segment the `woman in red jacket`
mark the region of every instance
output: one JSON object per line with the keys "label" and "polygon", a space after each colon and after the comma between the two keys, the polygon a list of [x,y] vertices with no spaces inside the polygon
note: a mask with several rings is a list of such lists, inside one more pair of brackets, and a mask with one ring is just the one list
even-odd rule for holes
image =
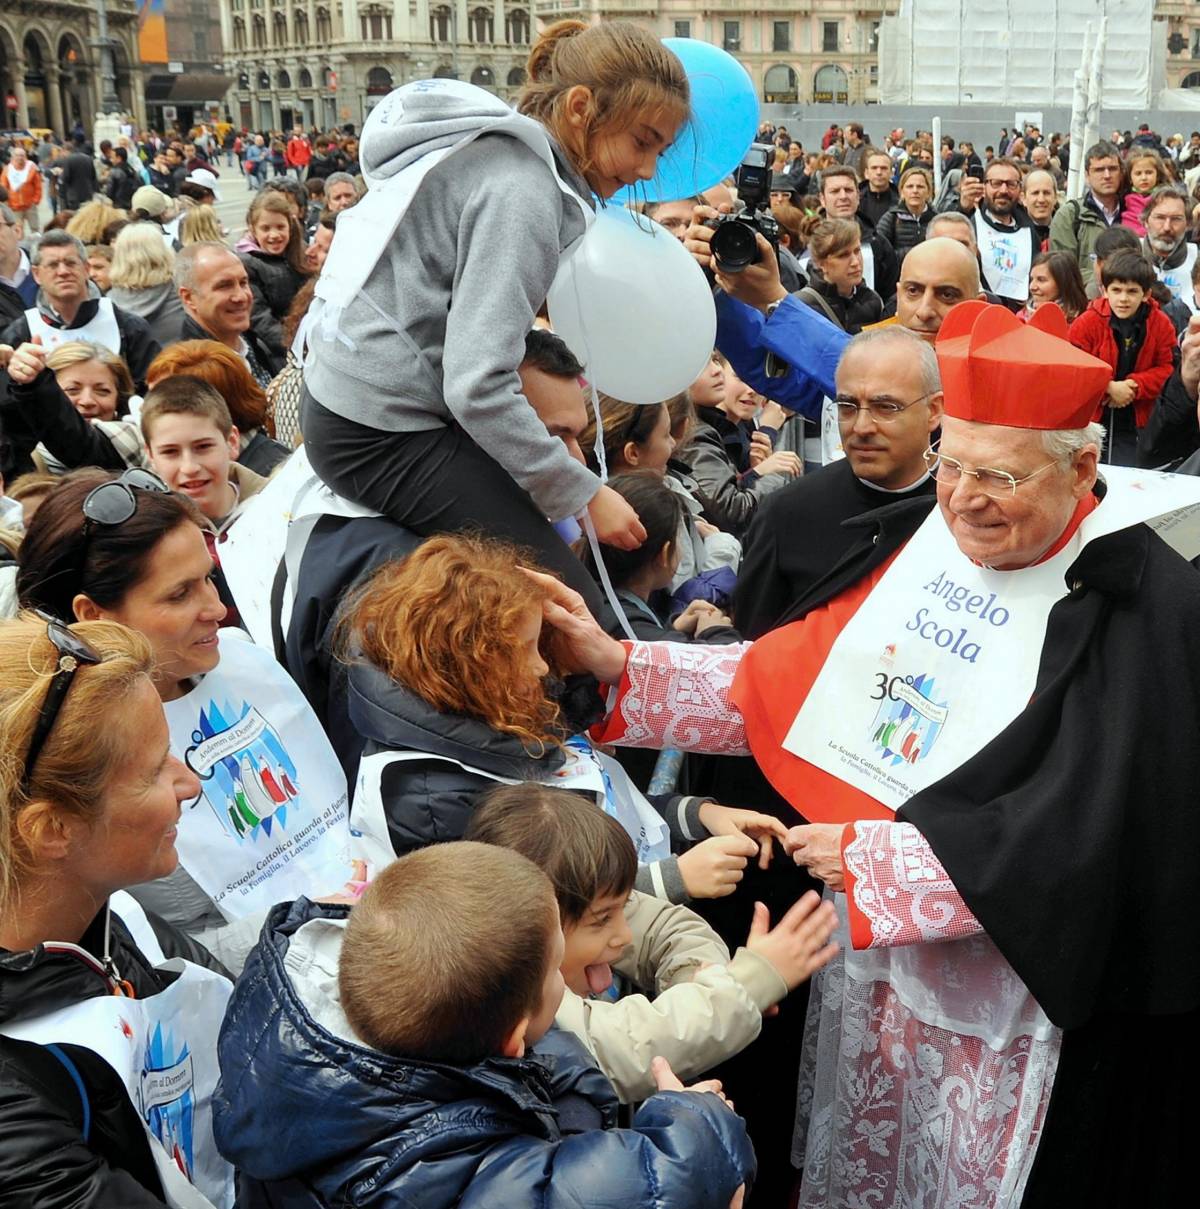
{"label": "woman in red jacket", "polygon": [[1106,461],[1117,465],[1134,466],[1138,432],[1146,425],[1160,392],[1173,372],[1177,355],[1174,326],[1148,292],[1155,282],[1155,272],[1141,254],[1130,251],[1117,253],[1103,264],[1103,296],[1097,299],[1070,325],[1069,336],[1072,344],[1113,366],[1113,378],[1094,418],[1105,425],[1108,434]]}

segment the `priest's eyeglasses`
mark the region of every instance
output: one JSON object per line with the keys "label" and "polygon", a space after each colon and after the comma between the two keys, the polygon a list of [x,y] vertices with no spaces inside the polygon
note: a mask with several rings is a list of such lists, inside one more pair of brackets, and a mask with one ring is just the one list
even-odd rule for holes
{"label": "priest's eyeglasses", "polygon": [[846,397],[838,397],[834,402],[840,423],[855,423],[859,411],[866,411],[872,420],[881,424],[888,424],[895,421],[906,409],[930,397],[932,390],[906,403],[884,397],[871,399],[861,404],[856,400]]}
{"label": "priest's eyeglasses", "polygon": [[930,446],[923,455],[927,468],[938,482],[952,486],[957,484],[964,475],[974,478],[981,492],[992,499],[1005,500],[1014,498],[1018,487],[1058,463],[1052,460],[1030,474],[1018,478],[1005,471],[988,468],[967,469],[957,460],[940,453],[936,446]]}

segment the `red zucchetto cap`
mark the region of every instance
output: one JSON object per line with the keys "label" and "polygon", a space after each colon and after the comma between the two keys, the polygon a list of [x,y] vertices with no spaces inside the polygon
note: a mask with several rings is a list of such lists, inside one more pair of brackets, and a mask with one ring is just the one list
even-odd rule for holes
{"label": "red zucchetto cap", "polygon": [[973,300],[959,303],[946,314],[935,343],[943,385],[945,415],[955,418],[990,424],[1041,430],[1079,429],[1088,426],[1112,376],[1111,366],[1069,344],[1065,315],[1055,303],[1040,306],[1027,324],[1003,306]]}

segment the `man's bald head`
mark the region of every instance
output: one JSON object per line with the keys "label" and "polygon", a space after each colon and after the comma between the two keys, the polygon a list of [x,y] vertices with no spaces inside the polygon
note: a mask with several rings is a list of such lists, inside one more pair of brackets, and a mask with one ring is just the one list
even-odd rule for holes
{"label": "man's bald head", "polygon": [[935,338],[945,314],[959,302],[980,297],[981,291],[978,262],[968,249],[954,239],[939,236],[917,245],[908,252],[904,260],[897,290],[897,319],[900,324],[930,342]]}

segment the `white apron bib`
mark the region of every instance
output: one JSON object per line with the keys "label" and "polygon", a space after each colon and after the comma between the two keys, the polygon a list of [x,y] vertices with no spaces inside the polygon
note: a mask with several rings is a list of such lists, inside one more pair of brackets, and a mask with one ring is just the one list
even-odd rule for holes
{"label": "white apron bib", "polygon": [[785,749],[863,791],[893,811],[968,760],[1001,732],[1026,706],[1035,687],[1049,613],[1068,590],[1063,577],[1085,544],[1096,537],[1145,521],[1187,559],[1200,554],[1200,480],[1106,466],[1107,495],[1062,550],[1043,564],[1015,571],[995,571],[972,563],[957,547],[938,510],[930,514],[840,634],[785,739]]}
{"label": "white apron bib", "polygon": [[875,289],[875,268],[873,246],[868,239],[864,239],[861,244],[861,249],[863,261],[863,280],[866,285],[873,290]]}
{"label": "white apron bib", "polygon": [[[670,856],[669,830],[664,820],[630,780],[620,764],[595,748],[583,736],[576,736],[567,742],[567,764],[539,782],[550,787],[591,793],[603,810],[618,821],[634,842],[639,864],[649,864]],[[353,828],[374,842],[391,846],[382,800],[381,781],[385,767],[398,762],[438,760],[500,784],[519,784],[523,782],[496,775],[446,757],[417,752],[381,752],[361,758],[350,820]]]}
{"label": "white apron bib", "polygon": [[26,310],[25,315],[30,331],[30,337],[40,336],[42,346],[49,352],[63,344],[75,341],[84,341],[97,344],[117,354],[121,353],[121,338],[113,305],[109,299],[101,298],[96,313],[87,324],[69,329],[63,329],[48,324],[36,307]]}
{"label": "white apron bib", "polygon": [[1198,307],[1192,280],[1192,274],[1200,249],[1196,244],[1188,242],[1186,246],[1186,257],[1184,263],[1172,269],[1156,269],[1157,276],[1170,290],[1174,298],[1181,299],[1192,313],[1196,312]]}
{"label": "white apron bib", "polygon": [[981,264],[988,289],[1003,298],[1023,302],[1028,300],[1028,280],[1033,257],[1033,243],[1028,229],[1020,227],[1002,231],[996,229],[984,221],[977,209],[974,220]]}
{"label": "white apron bib", "polygon": [[364,882],[393,858],[389,845],[379,848],[350,831],[345,775],[314,713],[293,682],[267,651],[226,632],[222,636],[221,663],[184,697],[164,703],[173,750],[202,780],[201,796],[185,807],[178,829],[177,847],[182,866],[210,897],[228,921],[255,914],[279,902],[340,892],[348,882]]}
{"label": "white apron bib", "polygon": [[121,891],[111,897],[111,910],[122,919],[143,954],[158,968],[181,973],[167,989],[144,1000],[102,994],[43,1016],[3,1026],[4,1035],[45,1046],[65,1043],[85,1047],[101,1057],[122,1080],[145,1128],[168,1204],[184,1209],[231,1209],[234,1203],[233,1168],[218,1153],[213,1139],[211,1098],[217,1082],[216,1048],[219,1029],[233,989],[229,979],[178,957],[167,961],[141,907],[127,894]]}

